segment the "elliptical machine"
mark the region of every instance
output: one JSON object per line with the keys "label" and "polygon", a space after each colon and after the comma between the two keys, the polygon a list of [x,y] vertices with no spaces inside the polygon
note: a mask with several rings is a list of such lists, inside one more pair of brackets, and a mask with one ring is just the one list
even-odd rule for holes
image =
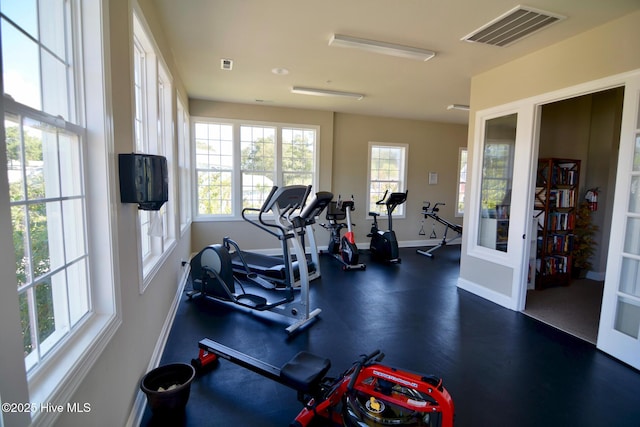
{"label": "elliptical machine", "polygon": [[400,263],[398,244],[392,224],[392,214],[396,207],[407,201],[408,190],[405,192],[392,192],[387,199],[388,190],[386,190],[383,196],[375,205],[386,205],[388,220],[388,230],[380,230],[377,222],[377,218],[380,214],[376,212],[369,212],[369,216],[373,217],[373,222],[371,230],[367,237],[371,237],[370,248],[372,257],[376,260],[391,263]]}
{"label": "elliptical machine", "polygon": [[[319,224],[324,228],[330,231],[331,234],[328,246],[328,252],[343,264],[342,269],[345,271],[357,269],[363,270],[366,269],[366,265],[359,262],[359,253],[355,241],[351,220],[351,213],[354,209],[353,194],[351,200],[342,200],[340,195],[337,202],[333,200],[328,207],[326,215],[329,224]],[[341,229],[347,228],[345,235],[341,237]],[[338,222],[346,219],[346,223]]]}
{"label": "elliptical machine", "polygon": [[[234,250],[241,252],[236,243],[226,237],[224,245],[218,244],[207,246],[190,260],[190,277],[194,289],[186,295],[191,299],[195,296],[205,297],[230,306],[261,312],[268,311],[282,316],[291,323],[285,328],[289,334],[311,323],[322,311],[318,308],[310,310],[309,277],[306,262],[299,262],[300,287],[299,292],[294,293],[292,275],[293,270],[289,247],[298,260],[305,260],[305,254],[302,241],[306,222],[293,215],[304,206],[312,186],[292,185],[279,188],[275,185],[260,210],[258,226],[268,232],[277,236],[282,243],[284,261],[288,264],[285,270],[286,278],[286,288],[278,290],[247,268],[244,282],[235,276],[230,253],[227,244],[233,242]],[[320,213],[320,206],[325,206],[334,197],[330,193],[313,199],[307,209]],[[275,220],[273,224],[266,222],[263,218],[271,210]]]}

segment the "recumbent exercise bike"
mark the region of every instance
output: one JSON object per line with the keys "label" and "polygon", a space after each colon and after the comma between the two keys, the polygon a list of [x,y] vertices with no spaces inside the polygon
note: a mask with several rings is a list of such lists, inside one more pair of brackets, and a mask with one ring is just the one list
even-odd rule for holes
{"label": "recumbent exercise bike", "polygon": [[298,399],[305,406],[291,423],[289,427],[309,427],[316,420],[324,419],[333,425],[355,427],[376,426],[453,427],[454,413],[454,403],[441,378],[431,375],[424,375],[380,364],[384,354],[377,350],[367,355],[362,355],[351,367],[335,378],[325,377],[331,366],[330,360],[306,351],[300,352],[279,368],[204,337],[199,343],[199,356],[190,362],[201,374],[205,367],[213,367],[218,358],[222,358],[296,390]]}

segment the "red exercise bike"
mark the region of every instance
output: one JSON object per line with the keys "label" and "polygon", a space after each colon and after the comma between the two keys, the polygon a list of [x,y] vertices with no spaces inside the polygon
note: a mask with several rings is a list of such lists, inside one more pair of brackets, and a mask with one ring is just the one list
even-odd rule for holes
{"label": "red exercise bike", "polygon": [[206,338],[199,342],[199,357],[192,360],[192,364],[198,371],[214,362],[221,357],[296,390],[304,407],[291,423],[289,427],[306,427],[321,419],[333,425],[353,427],[376,426],[453,427],[454,404],[441,379],[431,375],[422,375],[380,364],[384,355],[378,350],[363,356],[337,378],[325,377],[331,366],[330,360],[304,351],[299,353],[280,368],[271,365]]}
{"label": "red exercise bike", "polygon": [[[345,271],[354,270],[362,270],[366,269],[366,265],[359,262],[359,252],[355,241],[355,237],[351,220],[351,212],[355,209],[355,205],[352,194],[351,200],[342,200],[340,195],[337,201],[330,201],[327,209],[326,218],[329,222],[328,224],[320,224],[320,226],[330,231],[331,235],[326,251],[340,261],[343,265],[342,269]],[[341,236],[341,228],[347,228],[345,235]],[[345,220],[346,218],[346,222],[337,222]]]}

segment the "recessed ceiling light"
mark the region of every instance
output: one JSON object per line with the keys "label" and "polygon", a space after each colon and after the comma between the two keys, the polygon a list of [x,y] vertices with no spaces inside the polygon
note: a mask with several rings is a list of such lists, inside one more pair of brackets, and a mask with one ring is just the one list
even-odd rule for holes
{"label": "recessed ceiling light", "polygon": [[277,67],[279,68],[274,68],[270,71],[274,74],[277,75],[285,75],[289,74],[289,70],[285,68],[281,68]]}

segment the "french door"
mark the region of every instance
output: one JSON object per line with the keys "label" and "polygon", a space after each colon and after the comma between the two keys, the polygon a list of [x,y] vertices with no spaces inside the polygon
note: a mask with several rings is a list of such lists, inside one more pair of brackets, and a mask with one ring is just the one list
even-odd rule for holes
{"label": "french door", "polygon": [[[535,110],[532,104],[516,103],[510,105],[479,111],[476,116],[473,161],[473,183],[470,189],[470,196],[467,215],[473,219],[468,222],[466,241],[469,255],[483,266],[475,268],[480,286],[471,286],[469,290],[514,310],[523,309],[525,290],[521,285],[528,275],[527,244],[530,239],[530,230],[528,189],[531,181],[529,172],[532,166],[532,155],[531,136],[534,132]],[[483,292],[482,282],[486,282],[499,292]]]}
{"label": "french door", "polygon": [[640,370],[640,76],[637,75],[626,82],[621,130],[621,137],[610,243],[597,345],[601,350]]}

